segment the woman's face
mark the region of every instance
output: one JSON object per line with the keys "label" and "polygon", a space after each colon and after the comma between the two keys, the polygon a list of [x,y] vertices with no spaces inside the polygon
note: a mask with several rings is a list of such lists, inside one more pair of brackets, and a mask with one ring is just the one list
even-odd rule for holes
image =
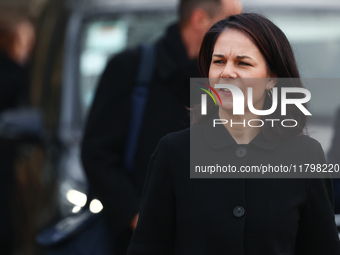
{"label": "woman's face", "polygon": [[[209,72],[209,76],[212,86],[217,83],[224,84],[231,84],[240,88],[245,96],[245,111],[247,111],[247,87],[253,87],[253,104],[256,109],[263,109],[263,106],[267,91],[265,90],[271,88],[276,84],[273,82],[269,82],[270,75],[266,65],[265,59],[257,47],[250,38],[240,31],[232,29],[228,29],[221,33],[216,42],[214,48]],[[232,110],[232,93],[227,89],[216,89],[222,101],[222,109],[227,110]],[[258,78],[256,79],[242,79],[244,78]]]}

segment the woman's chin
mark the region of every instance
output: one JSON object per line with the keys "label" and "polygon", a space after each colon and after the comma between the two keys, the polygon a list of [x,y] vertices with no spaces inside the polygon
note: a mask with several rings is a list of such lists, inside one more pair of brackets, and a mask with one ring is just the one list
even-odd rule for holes
{"label": "woman's chin", "polygon": [[231,115],[233,114],[233,108],[232,104],[230,105],[225,105],[219,106],[219,112],[225,112]]}

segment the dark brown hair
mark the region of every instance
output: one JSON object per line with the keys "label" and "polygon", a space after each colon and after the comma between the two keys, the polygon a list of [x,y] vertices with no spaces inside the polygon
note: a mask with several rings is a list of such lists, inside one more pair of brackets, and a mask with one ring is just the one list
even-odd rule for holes
{"label": "dark brown hair", "polygon": [[220,11],[221,4],[221,0],[181,0],[178,7],[178,11],[180,24],[182,24],[186,22],[190,17],[194,9],[198,8],[199,7],[204,9],[210,17],[211,18],[215,16],[218,11]]}
{"label": "dark brown hair", "polygon": [[[291,47],[284,33],[274,24],[262,15],[253,13],[241,13],[243,14],[233,15],[214,24],[205,35],[199,54],[199,68],[203,78],[207,78],[209,74],[210,65],[215,44],[220,34],[227,29],[234,29],[243,33],[251,39],[260,51],[265,59],[267,67],[270,73],[278,78],[300,78],[294,55]],[[276,86],[278,89],[278,106],[275,112],[269,116],[266,116],[267,119],[295,119],[299,124],[293,128],[282,127],[280,123],[275,122],[275,126],[271,128],[271,122],[265,121],[261,131],[268,140],[274,140],[279,136],[292,139],[296,138],[301,135],[306,124],[306,116],[294,105],[287,105],[287,116],[281,116],[281,100],[280,87],[287,87],[287,80],[290,87],[304,87],[299,79],[283,79],[278,79]],[[264,105],[264,109],[270,109],[272,102],[267,94]],[[301,98],[301,94],[293,93],[289,98]],[[197,123],[201,122],[206,116],[197,118],[193,121]],[[214,112],[214,108],[209,107],[208,112],[208,116]]]}

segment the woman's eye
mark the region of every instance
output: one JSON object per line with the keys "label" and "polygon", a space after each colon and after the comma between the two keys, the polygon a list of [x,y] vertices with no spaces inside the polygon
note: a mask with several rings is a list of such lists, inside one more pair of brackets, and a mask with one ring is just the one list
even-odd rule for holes
{"label": "woman's eye", "polygon": [[239,65],[251,66],[249,63],[243,62],[239,62]]}
{"label": "woman's eye", "polygon": [[223,61],[221,60],[216,60],[212,62],[218,64],[220,63],[223,63]]}

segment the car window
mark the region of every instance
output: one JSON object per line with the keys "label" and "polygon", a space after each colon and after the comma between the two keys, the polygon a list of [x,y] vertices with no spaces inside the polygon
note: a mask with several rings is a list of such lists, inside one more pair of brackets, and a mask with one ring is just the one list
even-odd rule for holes
{"label": "car window", "polygon": [[128,48],[136,46],[141,42],[152,42],[161,36],[168,25],[176,20],[175,13],[137,13],[135,14],[128,14],[105,17],[97,17],[87,20],[82,29],[80,56],[79,69],[79,79],[81,104],[83,116],[85,116],[92,102],[97,84],[102,73],[109,59],[118,53]]}

